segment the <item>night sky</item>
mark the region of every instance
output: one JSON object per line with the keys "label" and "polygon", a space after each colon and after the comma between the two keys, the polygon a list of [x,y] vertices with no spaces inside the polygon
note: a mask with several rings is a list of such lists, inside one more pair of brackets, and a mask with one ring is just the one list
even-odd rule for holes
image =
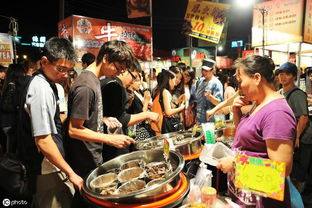
{"label": "night sky", "polygon": [[[31,42],[31,36],[36,35],[41,36],[45,35],[48,38],[57,35],[57,25],[59,18],[59,0],[51,0],[49,1],[32,1],[7,1],[5,5],[1,5],[0,11],[0,15],[11,17],[18,19],[19,29],[18,35],[22,36],[22,42]],[[180,33],[181,31],[188,0],[153,0],[153,40],[154,48],[164,50],[170,50],[186,46],[186,37]],[[126,9],[126,0],[65,0],[65,7],[64,16],[67,17],[73,14],[109,20],[145,25],[150,25],[150,18],[146,17],[133,19],[128,19]],[[251,34],[252,14],[252,9],[240,10],[232,5],[228,18],[229,24],[227,43],[227,49],[219,53],[221,55],[227,55],[231,56],[237,52],[231,50],[229,46],[232,40],[244,40],[246,43]],[[4,33],[8,33],[9,20],[0,16],[0,32]],[[220,0],[221,3],[231,3],[235,0]],[[24,50],[21,47],[17,49]]]}

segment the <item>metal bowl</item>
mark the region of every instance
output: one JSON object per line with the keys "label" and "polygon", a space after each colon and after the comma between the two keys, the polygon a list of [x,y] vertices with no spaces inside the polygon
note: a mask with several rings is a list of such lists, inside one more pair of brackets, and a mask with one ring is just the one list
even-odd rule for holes
{"label": "metal bowl", "polygon": [[142,167],[140,168],[144,167],[145,163],[144,161],[140,160],[133,160],[129,161],[124,164],[120,167],[120,170],[124,170],[129,168],[138,167]]}
{"label": "metal bowl", "polygon": [[104,189],[112,184],[117,179],[117,175],[114,173],[108,173],[106,174],[100,175],[92,180],[90,183],[90,185],[91,189],[97,192],[101,192]]}
{"label": "metal bowl", "polygon": [[187,155],[191,155],[197,153],[201,148],[201,140],[204,135],[200,132],[196,132],[195,136],[193,137],[191,131],[180,131],[178,132],[174,132],[165,134],[158,136],[153,137],[140,141],[137,142],[135,146],[136,149],[139,150],[159,149],[163,148],[163,139],[165,138],[169,139],[170,138],[175,146],[175,150],[180,153],[184,156]]}
{"label": "metal bowl", "polygon": [[148,187],[153,186],[163,182],[165,180],[161,178],[156,179],[152,180],[145,185]]}
{"label": "metal bowl", "polygon": [[129,168],[121,171],[118,175],[117,177],[119,182],[122,183],[127,182],[131,180],[140,178],[144,178],[146,174],[144,169],[139,167],[132,167],[134,168]]}
{"label": "metal bowl", "polygon": [[117,188],[118,187],[118,183],[114,182],[115,183],[112,183],[108,186],[102,189],[100,193],[102,195],[111,195],[116,194]]}
{"label": "metal bowl", "polygon": [[145,182],[145,181],[137,179],[133,180],[132,180],[125,183],[118,188],[117,193],[118,194],[119,194],[123,195],[128,194],[139,191],[145,188],[146,183]]}
{"label": "metal bowl", "polygon": [[161,183],[155,185],[150,187],[147,187],[141,190],[127,194],[109,195],[103,195],[91,189],[90,182],[95,178],[111,169],[118,168],[127,162],[133,160],[141,160],[146,163],[156,162],[160,162],[164,161],[163,150],[155,149],[157,150],[148,150],[138,151],[123,155],[117,157],[103,164],[94,170],[85,178],[84,183],[82,188],[83,194],[88,195],[94,198],[101,200],[122,203],[138,203],[149,202],[154,201],[167,196],[171,192],[165,193],[166,189],[160,188],[167,184],[172,187],[176,187],[180,180],[179,174],[182,170],[184,166],[184,160],[181,154],[174,151],[170,151],[169,159],[172,167],[172,172],[168,173]]}

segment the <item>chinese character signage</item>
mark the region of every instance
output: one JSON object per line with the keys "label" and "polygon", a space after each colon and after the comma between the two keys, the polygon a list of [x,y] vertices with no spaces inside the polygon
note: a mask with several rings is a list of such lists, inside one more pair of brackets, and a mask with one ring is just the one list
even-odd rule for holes
{"label": "chinese character signage", "polygon": [[236,158],[235,181],[234,182],[236,187],[241,189],[248,190],[260,195],[282,201],[284,200],[285,176],[286,166],[285,162],[281,162],[273,161],[268,159],[246,156],[248,155],[241,155],[237,154]]}
{"label": "chinese character signage", "polygon": [[[304,0],[276,0],[272,1],[268,1],[259,3],[255,6],[253,13],[252,41],[252,47],[262,46],[263,30],[264,28],[264,39],[265,45],[271,45],[288,43],[295,42],[302,42],[302,32],[303,16]],[[260,9],[265,9],[264,18],[264,24],[263,26],[262,15]]]}
{"label": "chinese character signage", "polygon": [[34,47],[44,47],[44,46],[46,42],[46,37],[44,36],[32,36],[32,40],[31,45]]}
{"label": "chinese character signage", "polygon": [[227,12],[230,6],[226,4],[204,1],[189,0],[185,16],[185,20],[191,23],[191,30],[189,34],[191,36],[198,38],[218,44],[225,24],[227,16]]}
{"label": "chinese character signage", "polygon": [[103,43],[112,40],[118,39],[126,42],[129,44],[137,58],[142,61],[151,61],[152,53],[152,27],[131,24],[118,22],[73,15],[75,16],[70,17],[59,22],[58,26],[59,30],[58,33],[60,37],[66,37],[73,40],[74,46],[78,54],[78,57],[82,57],[83,53],[90,52],[97,56],[99,49]]}
{"label": "chinese character signage", "polygon": [[7,65],[13,63],[12,61],[13,57],[13,52],[12,39],[10,35],[5,33],[0,33],[0,64]]}

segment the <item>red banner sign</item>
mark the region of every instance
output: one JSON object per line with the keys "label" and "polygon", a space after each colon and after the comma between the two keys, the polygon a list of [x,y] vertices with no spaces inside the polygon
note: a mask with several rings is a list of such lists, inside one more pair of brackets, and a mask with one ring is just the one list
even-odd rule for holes
{"label": "red banner sign", "polygon": [[62,37],[71,38],[76,49],[79,57],[82,57],[83,53],[90,52],[97,55],[99,49],[103,43],[108,41],[117,39],[122,40],[128,43],[131,47],[135,55],[139,60],[144,61],[151,61],[152,53],[152,27],[130,24],[100,19],[98,19],[80,16],[72,16],[68,18],[63,20],[58,24],[59,32],[59,36]]}

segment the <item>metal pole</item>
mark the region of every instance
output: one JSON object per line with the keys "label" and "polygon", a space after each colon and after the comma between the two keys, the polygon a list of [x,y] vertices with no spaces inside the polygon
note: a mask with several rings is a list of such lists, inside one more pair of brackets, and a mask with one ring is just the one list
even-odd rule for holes
{"label": "metal pole", "polygon": [[16,57],[17,53],[16,44],[15,37],[17,36],[18,28],[17,20],[16,19],[11,17],[10,20],[9,28],[10,28],[12,33],[13,39],[13,53],[14,59],[13,59],[15,64],[17,64],[17,59]]}
{"label": "metal pole", "polygon": [[64,0],[59,0],[59,21],[63,20],[64,18]]}
{"label": "metal pole", "polygon": [[[218,44],[217,46],[216,44],[215,49],[215,62],[217,58],[217,56]],[[214,2],[219,3],[219,0],[211,0]]]}
{"label": "metal pole", "polygon": [[190,55],[189,53],[190,57],[190,66],[192,69],[192,36],[189,36],[189,43],[190,47],[189,45]]}
{"label": "metal pole", "polygon": [[[302,72],[301,69],[301,54],[302,46],[302,42],[300,42],[298,48],[298,62],[297,60],[298,65],[297,63],[299,73],[297,73],[297,86],[300,87],[300,76]],[[296,62],[295,63],[296,65]]]}
{"label": "metal pole", "polygon": [[218,45],[216,45],[215,48],[215,62],[217,58],[218,49]]}
{"label": "metal pole", "polygon": [[256,9],[261,13],[262,17],[262,54],[264,57],[265,51],[264,53],[265,49],[265,14],[269,13],[268,12],[264,7],[262,8],[253,8]]}

